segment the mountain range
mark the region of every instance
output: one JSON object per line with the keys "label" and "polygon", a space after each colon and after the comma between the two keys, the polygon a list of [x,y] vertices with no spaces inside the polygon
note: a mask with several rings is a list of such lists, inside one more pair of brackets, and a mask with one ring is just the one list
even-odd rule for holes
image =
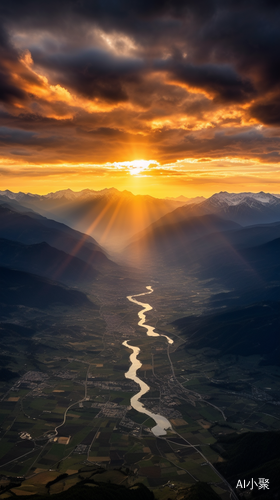
{"label": "mountain range", "polygon": [[[132,222],[135,215],[139,219],[143,212],[142,226],[148,225],[139,232],[139,225],[134,224],[134,235],[122,253],[123,263],[162,269],[166,275],[172,269],[187,274],[191,273],[200,279],[212,280],[231,290],[237,290],[241,302],[246,303],[245,288],[249,297],[254,297],[255,301],[278,300],[280,271],[279,255],[280,247],[280,195],[265,193],[218,193],[205,200],[180,206],[173,202],[145,196],[137,196],[111,188],[100,191],[85,190],[79,193],[67,190],[42,196],[4,191],[0,192],[0,265],[51,279],[68,285],[94,281],[100,274],[110,275],[118,266],[108,256],[105,251],[93,237],[57,221],[41,215],[34,210],[38,204],[44,212],[47,208],[55,213],[58,220],[63,212],[72,220],[87,219],[91,226],[107,232],[110,242],[115,238],[124,243],[132,232]],[[228,303],[231,294],[219,298],[219,303]],[[146,225],[152,218],[157,219],[151,224]],[[235,297],[232,305],[239,304]],[[248,224],[249,219],[254,221],[253,225]]]}
{"label": "mountain range", "polygon": [[148,196],[134,195],[127,191],[121,192],[114,188],[97,191],[87,189],[77,193],[69,189],[43,195],[38,195],[19,193],[13,193],[7,190],[0,192],[0,201],[10,201],[19,204],[40,214],[64,223],[97,239],[101,244],[114,249],[122,247],[131,236],[149,225],[167,213],[184,204],[184,201],[159,199]]}
{"label": "mountain range", "polygon": [[172,224],[195,217],[213,214],[244,226],[256,224],[276,222],[280,220],[280,195],[276,194],[246,192],[237,194],[224,192],[217,193],[207,199],[203,197],[187,198],[183,196],[172,198],[160,199],[144,195],[134,195],[127,191],[121,192],[114,188],[97,191],[86,189],[80,192],[74,192],[69,189],[43,195],[16,193],[9,191],[0,191],[0,203],[6,202],[12,208],[18,211],[34,211],[44,216],[66,224],[93,237],[102,245],[112,249],[119,250],[133,240],[138,239],[144,235],[147,228],[150,234],[152,229],[160,225]]}
{"label": "mountain range", "polygon": [[169,200],[182,202],[185,204],[199,203],[203,201],[205,201],[206,198],[202,196],[199,196],[192,198],[185,197],[184,195],[181,195],[177,197],[167,197],[164,199]]}
{"label": "mountain range", "polygon": [[[274,195],[267,193],[246,193],[230,194],[225,192],[221,192],[212,196],[207,200],[197,206],[199,214],[206,213],[215,213],[220,216],[237,222],[244,226],[249,225],[263,223],[275,222],[280,220],[280,195]],[[195,212],[195,207],[192,206],[190,211]]]}
{"label": "mountain range", "polygon": [[[262,193],[241,193],[237,194],[219,193],[198,204],[186,205],[178,208],[162,217],[132,238],[130,243],[125,250],[125,256],[133,262],[157,265],[181,267],[187,272],[194,269],[199,277],[205,279],[218,279],[228,286],[244,285],[247,281],[252,284],[266,280],[278,279],[279,271],[278,259],[280,231],[280,196],[268,194]],[[255,224],[247,224],[249,219]]]}
{"label": "mountain range", "polygon": [[119,267],[108,258],[104,251],[94,239],[63,224],[46,218],[21,206],[13,199],[10,204],[4,199],[0,203],[0,300],[1,308],[5,318],[8,311],[15,307],[38,307],[42,309],[55,305],[76,306],[94,306],[82,291],[73,290],[64,285],[79,286],[86,283],[91,283],[101,274],[114,270]]}
{"label": "mountain range", "polygon": [[243,226],[264,223],[276,222],[280,220],[280,195],[260,192],[261,193],[233,193],[221,192],[213,195],[209,198],[199,203],[189,203],[170,212],[156,221],[152,226],[154,228],[161,225],[171,224],[194,217],[205,215],[214,214],[218,216],[238,223]]}

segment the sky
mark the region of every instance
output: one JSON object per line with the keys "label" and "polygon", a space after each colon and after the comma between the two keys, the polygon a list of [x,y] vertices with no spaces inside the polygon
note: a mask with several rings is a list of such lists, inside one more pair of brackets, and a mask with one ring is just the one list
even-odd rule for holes
{"label": "sky", "polygon": [[69,188],[78,191],[85,188],[100,189],[113,186],[121,190],[127,189],[136,194],[149,194],[157,197],[210,195],[219,191],[239,192],[244,191],[280,193],[280,2],[271,0],[126,0],[10,0],[0,5],[0,189],[42,193]]}

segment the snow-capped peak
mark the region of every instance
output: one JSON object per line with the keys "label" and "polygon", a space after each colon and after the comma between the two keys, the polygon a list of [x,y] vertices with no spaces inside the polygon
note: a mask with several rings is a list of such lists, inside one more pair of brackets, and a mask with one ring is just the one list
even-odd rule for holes
{"label": "snow-capped peak", "polygon": [[279,195],[273,195],[269,193],[260,192],[258,193],[245,192],[241,193],[235,193],[221,192],[217,193],[210,197],[208,201],[216,206],[220,206],[225,204],[229,206],[238,205],[241,203],[247,202],[248,203],[250,199],[257,201],[263,204],[272,204],[279,203]]}
{"label": "snow-capped peak", "polygon": [[77,192],[73,191],[70,189],[62,190],[42,196],[42,198],[51,199],[59,199],[64,198],[68,200],[84,199],[98,197],[106,195],[110,195],[118,193],[118,190],[114,188],[105,188],[105,189],[98,191],[93,190],[89,189],[85,189],[81,191]]}
{"label": "snow-capped peak", "polygon": [[0,196],[5,196],[12,200],[20,201],[23,198],[27,196],[35,198],[40,198],[40,195],[29,193],[18,192],[18,193],[11,192],[10,190],[6,190],[4,191],[0,191]]}

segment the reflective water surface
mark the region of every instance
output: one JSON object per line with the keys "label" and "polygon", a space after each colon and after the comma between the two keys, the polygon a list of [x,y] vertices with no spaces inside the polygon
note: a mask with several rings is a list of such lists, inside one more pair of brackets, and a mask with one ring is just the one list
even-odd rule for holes
{"label": "reflective water surface", "polygon": [[[139,412],[145,414],[153,419],[158,424],[151,429],[155,436],[166,435],[166,429],[172,428],[170,422],[162,415],[153,413],[145,408],[145,406],[139,400],[142,396],[148,392],[151,388],[146,383],[137,376],[137,371],[142,365],[142,364],[137,357],[140,351],[140,347],[129,345],[127,340],[122,344],[132,350],[132,354],[130,356],[131,365],[129,369],[125,374],[125,377],[134,381],[140,386],[140,391],[132,397],[130,401],[133,408]],[[166,338],[169,344],[173,344],[173,340],[167,336],[156,333],[154,328],[149,325],[145,324],[146,318],[145,313],[153,309],[149,304],[140,302],[134,298],[152,293],[153,291],[152,286],[146,286],[148,291],[137,295],[127,296],[128,300],[143,307],[138,314],[139,320],[138,325],[146,329],[147,331],[147,335],[156,337],[161,336]]]}

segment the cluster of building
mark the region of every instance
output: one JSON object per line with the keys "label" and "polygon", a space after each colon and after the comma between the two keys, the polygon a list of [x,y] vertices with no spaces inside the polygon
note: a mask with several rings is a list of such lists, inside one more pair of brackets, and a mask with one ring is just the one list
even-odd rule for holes
{"label": "cluster of building", "polygon": [[43,388],[47,386],[46,382],[49,378],[50,377],[46,374],[42,372],[36,371],[30,371],[25,374],[12,386],[11,391],[15,391],[15,392],[19,391],[20,388],[23,383],[24,387],[28,388],[34,392],[33,396],[37,396],[41,395]]}
{"label": "cluster of building", "polygon": [[136,383],[128,381],[121,382],[105,381],[92,380],[88,380],[87,383],[88,386],[92,386],[105,390],[117,391],[130,392],[136,391],[138,387]]}
{"label": "cluster of building", "polygon": [[88,445],[87,445],[80,444],[75,447],[74,452],[75,454],[79,454],[82,455],[87,454],[89,448]]}
{"label": "cluster of building", "polygon": [[56,377],[66,380],[72,380],[76,378],[77,376],[77,372],[66,370],[55,370],[54,372],[53,370],[53,375]]}
{"label": "cluster of building", "polygon": [[127,408],[126,406],[122,406],[112,402],[108,402],[104,403],[94,403],[90,406],[93,408],[97,408],[101,410],[95,418],[105,417],[118,418],[122,418],[126,414]]}
{"label": "cluster of building", "polygon": [[135,422],[128,418],[124,417],[119,424],[121,427],[125,427],[132,430],[133,429],[141,430],[141,426],[135,424]]}

